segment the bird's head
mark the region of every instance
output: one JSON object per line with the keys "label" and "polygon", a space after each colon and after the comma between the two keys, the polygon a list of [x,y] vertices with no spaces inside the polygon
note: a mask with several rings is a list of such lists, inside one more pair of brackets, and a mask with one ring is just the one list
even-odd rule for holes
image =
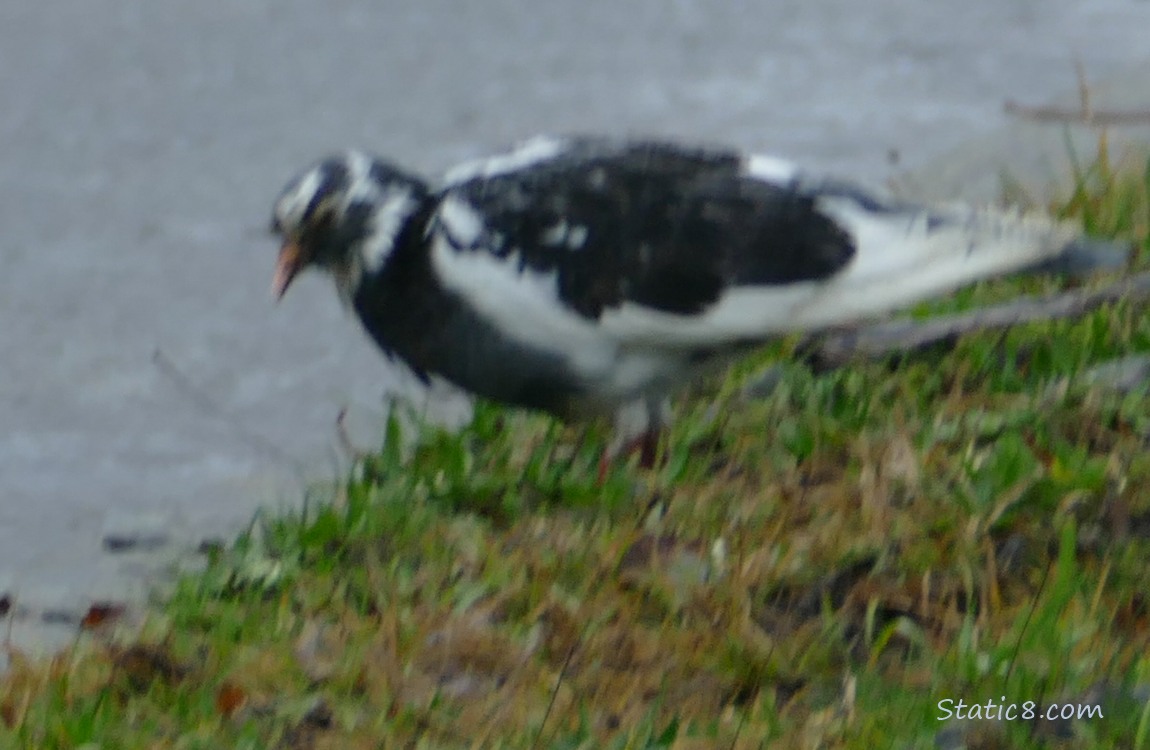
{"label": "bird's head", "polygon": [[427,189],[422,181],[378,159],[357,150],[321,160],[289,182],[274,204],[271,230],[282,242],[276,267],[272,291],[277,299],[281,298],[296,276],[308,267],[317,267],[333,274],[342,296],[350,298],[365,271],[375,271],[382,267],[408,219],[417,212],[427,195]]}

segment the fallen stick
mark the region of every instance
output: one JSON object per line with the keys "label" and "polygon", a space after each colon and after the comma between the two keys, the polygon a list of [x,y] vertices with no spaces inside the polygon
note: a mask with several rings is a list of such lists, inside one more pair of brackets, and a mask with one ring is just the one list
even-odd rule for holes
{"label": "fallen stick", "polygon": [[1112,283],[1098,290],[1076,290],[1039,297],[1023,297],[1010,302],[961,313],[919,321],[903,319],[882,322],[861,328],[833,331],[810,335],[800,341],[796,351],[799,357],[817,372],[827,372],[860,360],[872,360],[916,350],[950,340],[971,332],[1002,329],[1024,323],[1059,319],[1078,316],[1109,303],[1125,299],[1136,300],[1150,297],[1150,271]]}
{"label": "fallen stick", "polygon": [[238,419],[233,413],[218,402],[196,384],[160,349],[153,350],[152,363],[170,382],[204,412],[212,415],[226,423],[242,441],[257,450],[291,467],[299,478],[304,478],[303,464],[295,457],[271,440],[258,433],[251,430]]}
{"label": "fallen stick", "polygon": [[1072,123],[1104,127],[1123,126],[1150,125],[1150,110],[1095,110],[1081,107],[1033,106],[1021,104],[1013,101],[1006,101],[1003,110],[1008,114],[1024,119],[1040,122]]}

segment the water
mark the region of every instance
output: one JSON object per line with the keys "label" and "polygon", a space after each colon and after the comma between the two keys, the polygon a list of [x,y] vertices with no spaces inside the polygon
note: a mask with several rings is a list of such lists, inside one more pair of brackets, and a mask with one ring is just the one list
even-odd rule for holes
{"label": "water", "polygon": [[[260,503],[294,505],[300,497],[298,476],[338,473],[333,421],[341,406],[378,415],[381,389],[394,378],[320,279],[304,279],[277,308],[268,293],[275,246],[263,235],[273,197],[291,173],[322,152],[358,144],[428,172],[537,132],[623,132],[736,144],[788,156],[810,166],[878,183],[898,168],[916,165],[1006,121],[1000,107],[1007,97],[1035,104],[1073,87],[1076,58],[1092,78],[1104,78],[1144,58],[1150,3],[1143,0],[975,0],[927,3],[920,0],[780,0],[773,2],[666,0],[566,3],[490,0],[484,3],[263,0],[148,0],[7,0],[0,9],[0,522],[0,589],[17,595],[22,638],[58,637],[92,597],[116,599],[141,590],[147,573],[206,536],[232,535]],[[153,537],[159,552],[110,554],[103,540],[119,532]],[[53,631],[42,624],[45,613],[62,624]]]}

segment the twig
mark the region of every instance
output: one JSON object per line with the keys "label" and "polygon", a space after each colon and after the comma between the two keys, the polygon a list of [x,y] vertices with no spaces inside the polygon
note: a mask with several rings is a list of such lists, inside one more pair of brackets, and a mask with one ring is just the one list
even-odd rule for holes
{"label": "twig", "polygon": [[798,345],[798,352],[816,371],[825,372],[840,368],[853,361],[878,359],[893,354],[916,350],[976,331],[1000,329],[1029,322],[1052,320],[1077,316],[1106,304],[1124,299],[1134,300],[1150,297],[1150,271],[1111,284],[1096,291],[1078,290],[1040,297],[1027,297],[965,313],[940,317],[925,321],[897,320],[879,323],[867,327],[808,336]]}
{"label": "twig", "polygon": [[1053,106],[1027,106],[1008,99],[1004,104],[1005,113],[1038,122],[1078,123],[1093,126],[1144,125],[1150,124],[1150,110],[1097,110],[1093,107],[1090,88],[1080,59],[1075,61],[1075,69],[1079,99],[1079,105],[1077,109]]}
{"label": "twig", "polygon": [[1090,89],[1081,60],[1076,60],[1075,69],[1079,99],[1079,105],[1077,109],[1053,106],[1032,106],[1020,104],[1012,100],[1007,100],[1004,104],[1004,111],[1012,115],[1038,122],[1076,123],[1103,127],[1125,125],[1150,125],[1150,110],[1097,110],[1092,106]]}
{"label": "twig", "polygon": [[304,473],[302,464],[292,455],[267,438],[250,430],[194,383],[158,348],[153,352],[152,361],[159,371],[202,410],[209,413],[227,423],[242,440],[262,452],[292,467],[296,474],[302,477]]}
{"label": "twig", "polygon": [[570,648],[564,661],[551,694],[549,702],[535,738],[531,746],[532,750],[538,747],[543,735],[543,731],[547,721],[553,711],[559,691],[573,657],[580,643],[582,637],[582,633],[579,639]]}
{"label": "twig", "polygon": [[1094,110],[1079,108],[1051,106],[1031,106],[1009,100],[1004,103],[1004,111],[1008,114],[1037,122],[1074,123],[1097,126],[1150,125],[1150,110]]}
{"label": "twig", "polygon": [[1045,589],[1051,569],[1055,565],[1055,561],[1050,560],[1045,568],[1037,590],[1032,600],[1013,648],[1011,657],[1002,685],[1008,685],[1020,651],[1022,640],[1034,614],[1039,600]]}
{"label": "twig", "polygon": [[339,412],[336,419],[336,428],[337,438],[341,447],[350,458],[354,461],[362,461],[372,454],[368,451],[364,451],[356,446],[350,436],[346,425],[347,407],[342,407]]}

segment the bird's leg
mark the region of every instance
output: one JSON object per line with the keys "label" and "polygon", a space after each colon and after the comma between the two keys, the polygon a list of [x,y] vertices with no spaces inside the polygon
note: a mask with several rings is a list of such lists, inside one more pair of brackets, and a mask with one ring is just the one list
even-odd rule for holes
{"label": "bird's leg", "polygon": [[600,487],[605,483],[607,474],[610,468],[612,461],[611,451],[605,447],[600,456],[597,473],[597,483]]}
{"label": "bird's leg", "polygon": [[658,458],[659,443],[670,412],[669,402],[664,398],[646,397],[623,407],[615,415],[615,436],[601,455],[598,470],[598,480],[601,485],[605,480],[611,464],[620,457],[638,453],[640,467],[647,469],[655,468]]}
{"label": "bird's leg", "polygon": [[652,469],[656,467],[659,455],[658,450],[663,431],[661,427],[647,430],[616,447],[612,446],[605,448],[601,454],[598,466],[598,481],[601,485],[605,480],[612,463],[621,457],[638,454],[639,458],[639,466],[644,469]]}
{"label": "bird's leg", "polygon": [[657,427],[645,431],[642,435],[637,438],[639,455],[640,466],[645,469],[651,469],[655,467],[658,456],[659,443],[662,435],[662,427]]}

